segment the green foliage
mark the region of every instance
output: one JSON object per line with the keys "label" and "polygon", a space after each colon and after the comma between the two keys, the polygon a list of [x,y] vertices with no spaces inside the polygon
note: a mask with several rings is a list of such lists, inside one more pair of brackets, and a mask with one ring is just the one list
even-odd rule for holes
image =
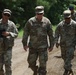
{"label": "green foliage", "polygon": [[[70,4],[72,0],[56,0],[55,2],[50,8],[47,15],[50,20],[51,20],[52,24],[56,25],[57,24],[61,21],[63,12],[66,8],[67,10],[68,5],[69,7],[69,2]],[[50,0],[50,2],[51,2],[51,1]]]}
{"label": "green foliage", "polygon": [[55,25],[52,26],[53,31],[54,33],[57,26]]}
{"label": "green foliage", "polygon": [[19,32],[18,37],[21,38],[22,38],[23,34],[23,29],[19,30]]}
{"label": "green foliage", "polygon": [[75,10],[76,8],[75,3],[76,5],[76,0],[0,0],[0,17],[1,19],[1,14],[4,8],[8,8],[12,11],[12,15],[10,19],[14,21],[16,24],[20,24],[19,28],[17,29],[19,29],[23,28],[27,20],[31,17],[35,15],[35,7],[38,5],[43,5],[45,9],[45,14],[44,15],[49,18],[53,25],[57,25],[62,19],[62,15],[64,10],[69,8],[67,7],[71,4],[73,4],[75,6]]}

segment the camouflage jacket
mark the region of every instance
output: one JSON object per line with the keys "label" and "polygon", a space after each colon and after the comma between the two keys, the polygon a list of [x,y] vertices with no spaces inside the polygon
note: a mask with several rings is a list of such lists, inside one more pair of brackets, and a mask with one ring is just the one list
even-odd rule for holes
{"label": "camouflage jacket", "polygon": [[48,34],[49,37],[50,47],[53,47],[54,43],[53,33],[52,28],[51,22],[45,17],[43,17],[41,22],[40,22],[35,18],[37,17],[32,17],[32,18],[28,20],[24,28],[24,32],[22,42],[24,47],[25,45],[26,47],[27,43],[28,36],[30,36],[29,45],[30,48],[47,48],[48,47],[47,36]]}
{"label": "camouflage jacket", "polygon": [[75,21],[71,19],[71,20],[70,24],[66,24],[64,21],[64,20],[59,23],[56,29],[55,34],[55,43],[58,43],[59,36],[60,38],[60,44],[62,45],[71,46],[75,46],[76,40],[76,22]]}
{"label": "camouflage jacket", "polygon": [[76,21],[76,12],[75,10],[73,14],[71,14],[72,19],[75,21]]}
{"label": "camouflage jacket", "polygon": [[2,19],[0,19],[0,30],[4,30],[5,31],[10,32],[10,35],[6,37],[1,36],[1,32],[0,35],[0,39],[1,43],[5,46],[2,47],[12,47],[14,44],[14,38],[16,38],[18,34],[18,31],[15,25],[12,21],[8,20],[7,24],[2,24]]}

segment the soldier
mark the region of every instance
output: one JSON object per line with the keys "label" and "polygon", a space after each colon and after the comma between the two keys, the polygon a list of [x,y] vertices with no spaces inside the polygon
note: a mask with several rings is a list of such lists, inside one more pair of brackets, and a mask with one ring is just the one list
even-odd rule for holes
{"label": "soldier", "polygon": [[76,11],[74,10],[74,6],[69,6],[69,10],[71,11],[71,18],[76,21]]}
{"label": "soldier", "polygon": [[[37,71],[39,74],[40,75],[46,75],[47,70],[46,72],[46,66],[48,58],[47,47],[49,51],[52,51],[54,43],[53,33],[52,28],[51,22],[47,18],[43,16],[44,14],[44,7],[42,6],[37,6],[35,9],[36,16],[33,17],[28,20],[24,28],[24,32],[22,41],[23,45],[25,51],[27,51],[28,46],[29,47],[29,51],[28,60],[29,66],[32,70],[34,72],[33,75],[37,75]],[[49,37],[50,47],[48,48],[47,38],[47,34]],[[37,66],[37,62],[36,64],[38,57],[39,59],[39,67]],[[29,35],[30,37],[29,44],[27,44],[27,41]]]}
{"label": "soldier", "polygon": [[[18,33],[18,31],[14,23],[8,19],[11,17],[11,11],[8,9],[4,9],[2,13],[2,18],[0,20],[0,75],[8,75],[12,75],[11,64],[12,52],[12,48],[14,44],[14,38],[17,37]],[[3,65],[5,65],[5,74],[4,73]]]}
{"label": "soldier", "polygon": [[[75,46],[76,40],[76,22],[75,21],[71,19],[71,11],[70,10],[66,10],[63,12],[64,20],[59,23],[56,29],[55,34],[55,41],[57,49],[59,45],[60,45],[61,50],[61,54],[62,58],[64,61],[64,68],[65,70],[63,75],[70,75],[71,72],[72,74],[73,75],[72,66],[71,61],[74,57]],[[60,36],[60,43],[58,43],[58,40]]]}

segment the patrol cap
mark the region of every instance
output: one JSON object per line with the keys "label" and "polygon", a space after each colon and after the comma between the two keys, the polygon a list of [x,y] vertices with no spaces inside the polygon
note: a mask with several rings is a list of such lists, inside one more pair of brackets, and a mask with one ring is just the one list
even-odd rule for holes
{"label": "patrol cap", "polygon": [[11,17],[11,12],[12,14],[11,10],[7,9],[4,9],[3,11],[4,15],[6,13],[10,15]]}
{"label": "patrol cap", "polygon": [[64,18],[70,18],[71,16],[71,11],[69,10],[65,10],[63,13]]}
{"label": "patrol cap", "polygon": [[69,10],[74,10],[74,6],[69,6]]}
{"label": "patrol cap", "polygon": [[40,14],[43,13],[44,15],[44,7],[42,6],[38,6],[35,8],[36,14]]}

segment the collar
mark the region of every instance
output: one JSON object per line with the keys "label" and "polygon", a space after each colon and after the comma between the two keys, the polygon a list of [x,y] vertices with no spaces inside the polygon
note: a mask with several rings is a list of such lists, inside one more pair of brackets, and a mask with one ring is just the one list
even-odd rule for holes
{"label": "collar", "polygon": [[[9,23],[9,19],[8,21],[3,25],[8,25]],[[0,19],[0,23],[3,24],[2,21],[2,19]]]}
{"label": "collar", "polygon": [[38,21],[36,15],[35,17],[35,21],[42,22],[44,22],[44,18],[43,16],[41,21]]}
{"label": "collar", "polygon": [[65,20],[63,20],[63,25],[68,25],[68,26],[72,25],[72,18],[69,24],[65,23]]}

